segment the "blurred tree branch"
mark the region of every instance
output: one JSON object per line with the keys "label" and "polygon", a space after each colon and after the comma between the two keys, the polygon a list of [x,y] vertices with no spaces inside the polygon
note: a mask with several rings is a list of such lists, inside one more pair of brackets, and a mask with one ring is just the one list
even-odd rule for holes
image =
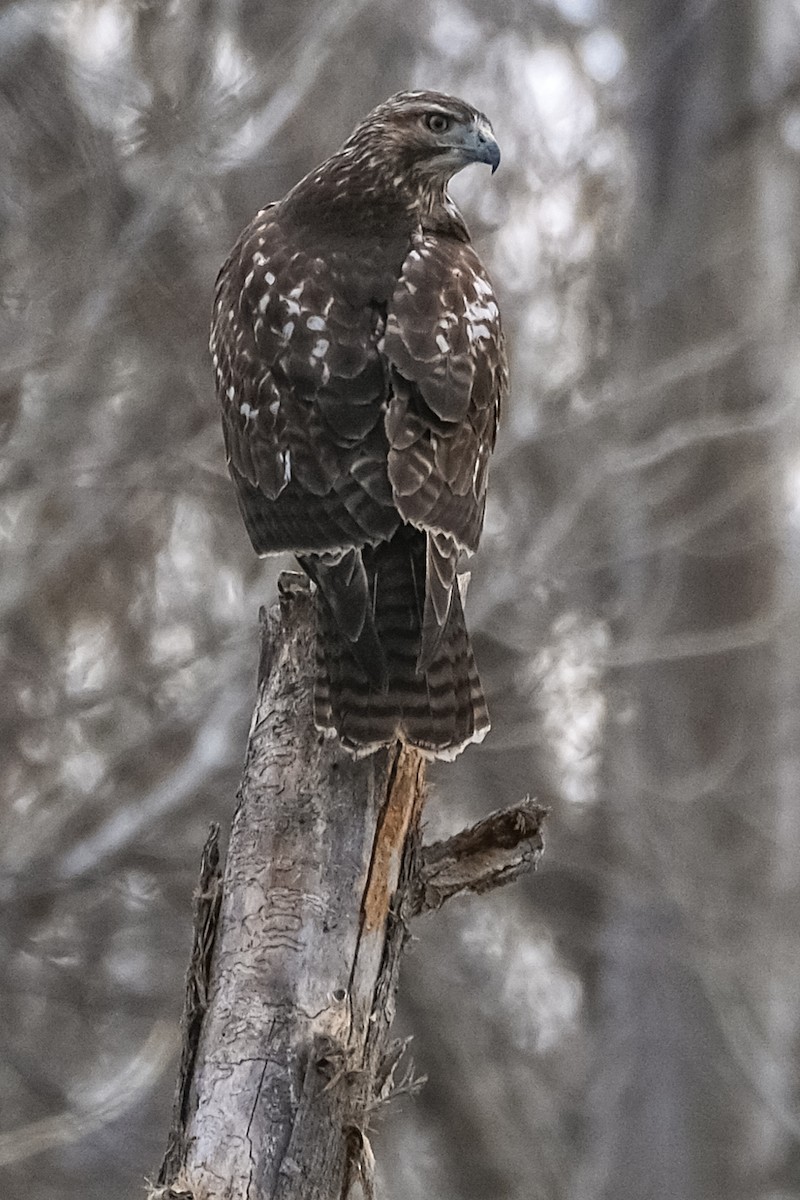
{"label": "blurred tree branch", "polygon": [[7,1131],[0,1132],[0,1167],[19,1162],[61,1146],[73,1145],[130,1111],[152,1087],[162,1073],[174,1049],[174,1031],[168,1022],[160,1019],[153,1023],[148,1035],[138,1050],[106,1080],[101,1090],[97,1089],[83,1099],[74,1097],[58,1113]]}
{"label": "blurred tree branch", "polygon": [[264,620],[259,690],[223,883],[219,874],[216,828],[206,844],[195,906],[195,930],[183,1021],[183,1049],[168,1149],[152,1199],[248,1196],[253,1200],[343,1197],[357,1178],[365,1196],[372,1196],[374,1163],[367,1133],[372,1111],[396,1091],[393,1078],[404,1044],[390,1039],[401,954],[408,936],[408,919],[461,891],[481,892],[513,880],[539,860],[544,810],[529,800],[427,849],[420,846],[420,818],[424,802],[425,760],[402,745],[356,761],[313,729],[309,680],[313,678],[313,610],[308,585],[301,576],[283,575],[280,607]]}

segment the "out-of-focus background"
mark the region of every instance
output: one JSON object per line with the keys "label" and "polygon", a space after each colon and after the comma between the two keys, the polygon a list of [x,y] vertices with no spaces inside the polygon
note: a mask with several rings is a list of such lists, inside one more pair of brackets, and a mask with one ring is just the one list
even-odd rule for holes
{"label": "out-of-focus background", "polygon": [[17,0],[0,8],[0,721],[0,1194],[8,1200],[133,1200],[159,1164],[168,1123],[193,888],[208,821],[231,816],[254,690],[258,605],[273,597],[277,566],[253,558],[226,475],[205,339],[214,274],[242,224],[337,146],[367,109],[401,87],[427,86],[460,94],[491,115],[504,155],[498,175],[473,167],[453,188],[498,286],[510,342],[513,390],[496,454],[483,548],[475,561],[468,609],[495,723],[487,742],[437,772],[428,825],[437,835],[530,793],[552,808],[546,862],[535,879],[420,922],[403,977],[400,1021],[428,1087],[382,1113],[375,1141],[385,1200],[796,1200],[800,1195],[800,803],[800,331],[800,3],[796,0],[318,0]]}

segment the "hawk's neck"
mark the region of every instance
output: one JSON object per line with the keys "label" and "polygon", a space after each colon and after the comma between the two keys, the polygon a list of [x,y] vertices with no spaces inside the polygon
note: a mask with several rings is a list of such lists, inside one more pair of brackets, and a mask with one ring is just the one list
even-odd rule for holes
{"label": "hawk's neck", "polygon": [[447,192],[445,181],[428,179],[375,159],[354,156],[340,151],[301,180],[287,195],[281,205],[283,212],[295,223],[310,230],[326,231],[346,237],[371,237],[409,240],[420,229],[464,241],[469,240],[467,228],[457,208]]}

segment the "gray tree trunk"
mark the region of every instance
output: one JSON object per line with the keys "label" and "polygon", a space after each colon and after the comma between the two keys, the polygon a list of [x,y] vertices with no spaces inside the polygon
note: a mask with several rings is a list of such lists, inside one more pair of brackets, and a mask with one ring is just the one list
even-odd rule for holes
{"label": "gray tree trunk", "polygon": [[577,1194],[582,1200],[710,1200],[754,1195],[753,1155],[741,1152],[758,1102],[725,1043],[738,1025],[741,983],[731,966],[759,959],[752,916],[761,909],[766,847],[753,833],[772,810],[767,768],[772,724],[769,639],[777,595],[777,563],[769,423],[764,420],[763,392],[768,378],[753,331],[768,324],[753,305],[760,204],[751,147],[736,134],[750,106],[755,60],[754,7],[744,0],[718,5],[637,3],[620,5],[628,35],[636,97],[632,130],[638,182],[631,257],[630,322],[621,356],[638,386],[609,422],[609,438],[620,465],[608,504],[616,551],[613,586],[619,599],[610,679],[625,719],[610,723],[605,775],[609,803],[603,815],[613,868],[607,888],[597,994],[600,1064],[590,1095],[587,1164]]}
{"label": "gray tree trunk", "polygon": [[420,846],[419,825],[424,798],[424,758],[401,745],[356,761],[313,728],[310,681],[313,677],[313,608],[307,584],[298,576],[283,576],[280,606],[265,623],[260,679],[239,800],[230,839],[223,884],[217,865],[216,830],[207,843],[195,914],[195,941],[187,984],[183,1050],[172,1130],[154,1198],[293,1200],[346,1196],[357,1178],[366,1197],[373,1195],[369,1117],[394,1091],[394,1074],[405,1044],[390,1039],[399,964],[410,916],[434,908],[461,890],[481,891],[513,879],[539,857],[543,811],[529,802],[490,817],[472,829],[426,849]]}

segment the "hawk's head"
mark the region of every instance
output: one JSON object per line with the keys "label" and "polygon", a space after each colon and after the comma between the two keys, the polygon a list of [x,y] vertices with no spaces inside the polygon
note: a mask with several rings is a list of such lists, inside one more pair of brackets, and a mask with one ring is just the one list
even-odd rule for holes
{"label": "hawk's head", "polygon": [[425,179],[443,183],[470,163],[486,163],[495,171],[500,161],[500,151],[490,123],[485,115],[460,99],[438,92],[419,91],[398,93],[372,111],[356,128],[342,148],[342,154],[352,153],[360,157],[366,151],[371,154],[375,165],[389,166]]}

